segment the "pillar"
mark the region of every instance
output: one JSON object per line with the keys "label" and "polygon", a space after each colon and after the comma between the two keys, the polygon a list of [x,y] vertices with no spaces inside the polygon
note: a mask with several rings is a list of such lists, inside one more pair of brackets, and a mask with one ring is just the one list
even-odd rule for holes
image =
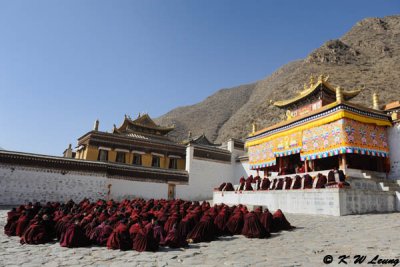
{"label": "pillar", "polygon": [[344,174],[345,172],[346,174],[347,164],[346,154],[341,154],[339,158],[341,158],[341,162],[339,162],[339,167],[342,171],[343,169]]}

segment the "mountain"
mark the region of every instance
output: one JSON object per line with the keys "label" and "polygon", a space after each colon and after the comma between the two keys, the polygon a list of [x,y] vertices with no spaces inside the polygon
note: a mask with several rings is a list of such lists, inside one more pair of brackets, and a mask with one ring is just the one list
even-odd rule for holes
{"label": "mountain", "polygon": [[190,130],[194,136],[204,133],[210,140],[220,143],[231,137],[243,139],[250,133],[252,121],[256,123],[259,129],[269,126],[285,118],[285,111],[273,106],[274,101],[286,99],[301,91],[304,83],[308,83],[311,74],[317,75],[322,74],[329,75],[330,84],[350,90],[356,88],[362,88],[362,92],[351,101],[366,106],[372,106],[372,92],[378,92],[381,104],[383,104],[400,99],[400,15],[381,18],[367,18],[354,25],[351,30],[339,39],[328,41],[320,47],[310,53],[305,59],[299,60],[286,64],[271,75],[254,83],[220,90],[198,104],[176,108],[155,120],[159,123],[167,125],[176,124],[176,129],[171,133],[171,137],[177,140],[185,139]]}

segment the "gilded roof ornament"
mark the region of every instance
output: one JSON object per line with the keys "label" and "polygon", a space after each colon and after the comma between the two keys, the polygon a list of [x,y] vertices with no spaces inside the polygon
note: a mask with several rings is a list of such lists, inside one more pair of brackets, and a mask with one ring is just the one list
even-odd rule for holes
{"label": "gilded roof ornament", "polygon": [[[283,108],[294,103],[301,101],[311,95],[314,91],[319,90],[325,90],[331,93],[336,94],[336,88],[328,82],[329,75],[319,75],[318,80],[315,84],[313,75],[310,76],[310,85],[308,88],[305,84],[303,87],[303,90],[294,97],[290,99],[286,100],[278,101],[274,102],[275,106]],[[355,89],[350,91],[342,91],[342,100],[348,100],[356,96],[360,93],[361,89]],[[323,85],[322,87],[319,85]]]}
{"label": "gilded roof ornament", "polygon": [[310,87],[314,87],[313,86],[315,82],[315,79],[312,73],[310,76],[310,80],[309,84],[310,82]]}

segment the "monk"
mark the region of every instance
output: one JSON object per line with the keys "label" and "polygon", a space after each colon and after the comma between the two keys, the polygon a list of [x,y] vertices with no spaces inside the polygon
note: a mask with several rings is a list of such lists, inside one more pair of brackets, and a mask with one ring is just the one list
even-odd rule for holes
{"label": "monk", "polygon": [[305,176],[304,174],[303,181],[304,179],[304,184],[303,189],[312,189],[313,184],[313,180],[311,176],[307,174]]}
{"label": "monk", "polygon": [[271,229],[271,226],[273,222],[273,216],[269,210],[267,209],[265,209],[263,213],[262,213],[260,217],[260,221],[261,225],[265,228],[268,233],[274,232],[273,231],[275,229]]}
{"label": "monk", "polygon": [[26,229],[29,225],[30,219],[27,210],[23,210],[21,215],[18,219],[16,224],[16,228],[15,232],[17,236],[22,237],[23,234]]}
{"label": "monk", "polygon": [[249,238],[264,238],[269,236],[269,234],[259,221],[259,219],[254,211],[250,212],[244,216],[244,227],[243,225],[242,235],[243,235]]}
{"label": "monk", "polygon": [[327,180],[326,176],[323,175],[319,173],[317,177],[317,182],[315,188],[319,189],[321,188],[325,188],[326,182],[327,184]]}
{"label": "monk", "polygon": [[86,236],[83,229],[79,224],[79,220],[76,220],[75,222],[69,225],[65,232],[62,236],[60,242],[60,246],[65,247],[73,248],[76,247],[84,247],[90,245],[90,241]]}
{"label": "monk", "polygon": [[243,215],[243,213],[239,210],[235,211],[234,211],[233,215],[229,218],[225,226],[225,231],[232,235],[236,235],[241,234],[244,222]]}
{"label": "monk", "polygon": [[119,249],[123,251],[129,250],[132,246],[132,241],[130,238],[129,231],[125,220],[123,220],[119,222],[117,226],[114,230],[109,237],[107,241],[107,248],[110,249]]}
{"label": "monk", "polygon": [[205,242],[209,242],[214,240],[216,238],[215,233],[215,226],[213,222],[213,218],[209,213],[205,213],[202,217],[200,221],[189,234],[187,238],[193,243]]}
{"label": "monk", "polygon": [[232,183],[227,183],[225,187],[224,191],[235,191],[233,186]]}
{"label": "monk", "polygon": [[275,190],[282,190],[283,188],[284,182],[283,178],[279,178],[275,188]]}
{"label": "monk", "polygon": [[54,234],[54,230],[52,225],[49,219],[48,215],[44,215],[43,218],[41,217],[36,218],[32,224],[27,228],[21,238],[20,243],[23,244],[43,244],[51,241],[55,237]]}
{"label": "monk", "polygon": [[225,182],[223,183],[218,187],[218,191],[223,191],[224,187],[225,189],[226,183]]}
{"label": "monk", "polygon": [[7,222],[4,228],[4,233],[9,236],[15,236],[16,234],[16,230],[17,222],[20,216],[20,214],[21,213],[17,212],[16,208],[13,208],[12,210],[7,213]]}
{"label": "monk", "polygon": [[291,230],[295,228],[295,227],[290,224],[285,217],[283,213],[279,208],[273,215],[273,223],[272,225],[274,230],[276,231],[287,230]]}
{"label": "monk", "polygon": [[182,236],[176,227],[176,224],[174,224],[174,225],[168,233],[164,241],[160,243],[161,245],[171,247],[169,248],[174,248],[187,247],[188,245],[187,241],[186,240],[186,236]]}
{"label": "monk", "polygon": [[285,177],[285,182],[286,182],[285,186],[285,190],[290,190],[291,188],[292,182],[292,178],[288,177]]}
{"label": "monk", "polygon": [[270,186],[271,182],[268,178],[264,177],[261,183],[261,187],[260,185],[261,190],[268,190]]}
{"label": "monk", "polygon": [[145,251],[152,251],[154,252],[158,250],[159,245],[154,238],[153,225],[149,222],[145,227],[141,227],[137,234],[133,243],[133,249],[140,252]]}
{"label": "monk", "polygon": [[296,175],[294,179],[294,183],[292,189],[300,189],[302,184],[301,183],[302,180],[300,176],[298,175]]}
{"label": "monk", "polygon": [[253,188],[250,181],[246,181],[245,186],[245,191],[253,191]]}

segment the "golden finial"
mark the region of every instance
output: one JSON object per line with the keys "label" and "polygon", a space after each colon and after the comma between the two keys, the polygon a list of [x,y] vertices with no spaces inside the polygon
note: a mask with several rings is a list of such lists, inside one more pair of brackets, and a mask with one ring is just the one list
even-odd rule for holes
{"label": "golden finial", "polygon": [[305,90],[309,89],[308,88],[306,83],[304,83],[303,88]]}
{"label": "golden finial", "polygon": [[310,86],[311,88],[314,84],[315,80],[313,74],[311,74],[310,76],[310,80],[309,84],[310,82]]}
{"label": "golden finial", "polygon": [[252,131],[253,135],[257,130],[257,127],[255,122],[253,122],[252,125]]}
{"label": "golden finial", "polygon": [[321,82],[319,83],[324,82],[324,75],[322,74],[321,73],[318,77],[318,82]]}
{"label": "golden finial", "polygon": [[377,92],[373,93],[373,109],[380,110],[379,105],[379,98],[377,93],[375,93]]}
{"label": "golden finial", "polygon": [[342,90],[340,86],[337,86],[336,89],[336,102],[341,103],[343,102],[343,97]]}
{"label": "golden finial", "polygon": [[290,110],[287,110],[286,113],[287,120],[289,120],[293,118],[292,114]]}

